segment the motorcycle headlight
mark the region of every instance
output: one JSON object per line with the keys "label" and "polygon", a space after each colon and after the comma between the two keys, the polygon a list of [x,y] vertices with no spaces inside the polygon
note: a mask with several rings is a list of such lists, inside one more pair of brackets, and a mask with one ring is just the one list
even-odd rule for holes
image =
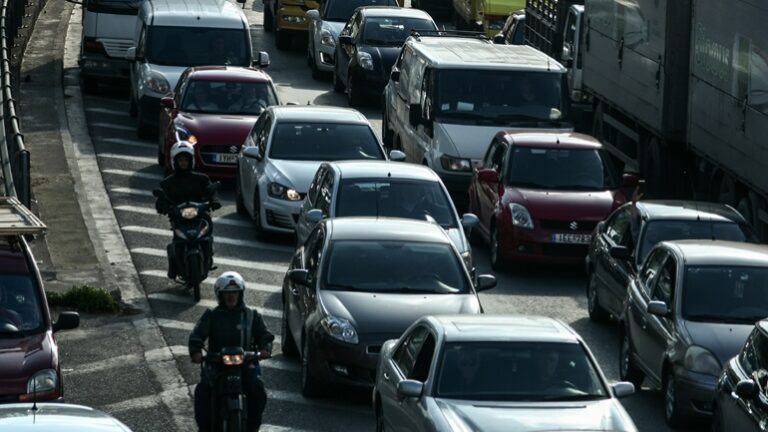
{"label": "motorcycle headlight", "polygon": [[471,161],[468,159],[456,158],[449,156],[445,155],[440,158],[443,169],[450,171],[471,171]]}
{"label": "motorcycle headlight", "polygon": [[46,369],[36,373],[28,380],[27,387],[27,394],[31,394],[52,391],[58,387],[58,377],[56,371],[53,369]]}
{"label": "motorcycle headlight", "polygon": [[369,70],[373,70],[373,63],[372,58],[370,54],[366,52],[358,51],[357,55],[358,61],[358,62],[363,69]]}
{"label": "motorcycle headlight", "polygon": [[271,197],[292,201],[297,201],[301,199],[300,194],[294,189],[280,184],[275,182],[271,182],[268,186],[268,192]]}
{"label": "motorcycle headlight", "polygon": [[227,366],[235,366],[243,364],[243,355],[239,354],[234,354],[232,355],[222,355],[222,364],[226,365]]}
{"label": "motorcycle headlight", "polygon": [[170,86],[168,80],[161,74],[157,72],[149,72],[144,78],[144,83],[148,88],[154,92],[159,94],[164,95],[170,90]]}
{"label": "motorcycle headlight", "polygon": [[186,128],[179,126],[175,126],[177,138],[180,141],[187,141],[191,144],[196,144],[197,142],[195,135],[191,134]]}
{"label": "motorcycle headlight", "polygon": [[329,316],[321,320],[320,324],[327,334],[332,337],[341,341],[353,344],[358,344],[358,337],[354,327],[347,319],[331,316]]}
{"label": "motorcycle headlight", "polygon": [[181,214],[182,218],[187,219],[193,219],[197,217],[198,215],[198,209],[195,207],[187,207],[182,209]]}
{"label": "motorcycle headlight", "polygon": [[690,371],[718,377],[723,369],[716,357],[707,349],[696,345],[689,347],[686,351],[683,363],[684,368]]}
{"label": "motorcycle headlight", "polygon": [[532,219],[529,212],[527,208],[522,205],[514,203],[510,203],[509,206],[511,212],[513,225],[522,228],[533,229],[533,224]]}
{"label": "motorcycle headlight", "polygon": [[334,38],[331,32],[325,29],[321,31],[321,36],[320,43],[323,45],[331,47],[335,47],[336,43]]}

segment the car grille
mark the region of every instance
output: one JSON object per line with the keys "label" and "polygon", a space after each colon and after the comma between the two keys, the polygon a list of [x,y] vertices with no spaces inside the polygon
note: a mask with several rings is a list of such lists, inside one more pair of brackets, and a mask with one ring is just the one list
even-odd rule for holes
{"label": "car grille", "polygon": [[114,58],[124,59],[127,49],[133,46],[133,41],[129,40],[128,41],[119,39],[99,39],[103,46],[106,52],[109,57]]}
{"label": "car grille", "polygon": [[542,251],[545,255],[561,257],[571,257],[586,256],[588,251],[588,245],[568,244],[544,243],[542,246]]}
{"label": "car grille", "polygon": [[216,154],[231,154],[235,155],[239,152],[240,146],[236,145],[205,145],[200,147],[200,155],[204,163],[208,164],[231,165],[235,163],[228,163],[216,162],[214,159]]}
{"label": "car grille", "polygon": [[296,216],[291,215],[287,215],[275,212],[271,210],[266,210],[266,216],[268,224],[278,227],[288,229],[293,229],[295,225],[296,221]]}
{"label": "car grille", "polygon": [[[570,220],[555,220],[541,219],[539,222],[541,228],[550,230],[575,231],[586,231],[590,232],[594,229],[598,222],[599,221],[579,220],[578,221]],[[576,221],[578,228],[576,230],[572,229],[571,224]]]}

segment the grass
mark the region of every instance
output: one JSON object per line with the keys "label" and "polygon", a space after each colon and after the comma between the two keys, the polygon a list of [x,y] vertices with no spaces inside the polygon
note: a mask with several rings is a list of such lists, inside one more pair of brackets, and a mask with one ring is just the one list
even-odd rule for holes
{"label": "grass", "polygon": [[75,309],[82,312],[117,312],[119,309],[119,305],[108,291],[103,288],[93,287],[86,284],[81,286],[74,286],[63,293],[51,292],[46,293],[49,305]]}

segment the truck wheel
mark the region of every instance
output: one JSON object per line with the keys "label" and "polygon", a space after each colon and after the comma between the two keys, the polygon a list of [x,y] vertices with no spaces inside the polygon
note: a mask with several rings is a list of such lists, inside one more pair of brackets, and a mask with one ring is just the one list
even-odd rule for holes
{"label": "truck wheel", "polygon": [[752,223],[757,235],[761,242],[765,242],[768,237],[768,228],[764,222],[760,218],[761,212],[768,212],[768,208],[765,200],[761,196],[751,190],[748,194],[748,198],[752,212]]}

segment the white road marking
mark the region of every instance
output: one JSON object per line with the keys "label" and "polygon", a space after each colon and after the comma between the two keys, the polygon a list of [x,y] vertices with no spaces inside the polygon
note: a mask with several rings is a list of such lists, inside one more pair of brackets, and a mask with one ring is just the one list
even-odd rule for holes
{"label": "white road marking", "polygon": [[[245,281],[246,289],[249,290],[270,293],[278,293],[282,292],[282,286],[263,284],[250,281]],[[146,270],[140,272],[141,275],[159,278],[167,279],[167,270]],[[216,279],[215,277],[209,277],[202,282],[207,287],[212,287]]]}
{"label": "white road marking", "polygon": [[[245,247],[262,250],[267,250],[287,253],[291,253],[294,251],[288,247],[255,241],[235,239],[216,235],[214,238],[214,243],[219,244],[224,244],[236,246]],[[172,234],[170,229],[162,229],[131,225],[122,226],[123,231],[140,233],[150,235],[161,236],[170,238]]]}
{"label": "white road marking", "polygon": [[151,190],[138,189],[134,188],[116,187],[110,189],[111,192],[124,194],[144,196],[154,197]]}
{"label": "white road marking", "polygon": [[194,323],[176,320],[158,318],[157,321],[160,327],[168,328],[173,329],[179,330],[192,331],[194,327]]}
{"label": "white road marking", "polygon": [[89,107],[84,110],[90,113],[95,113],[115,115],[120,115],[118,116],[124,117],[127,113],[127,111],[117,110],[112,109],[102,108]]}
{"label": "white road marking", "polygon": [[112,129],[124,131],[135,131],[136,129],[135,127],[115,124],[109,123],[98,122],[89,124],[93,127]]}
{"label": "white road marking", "polygon": [[[283,274],[287,271],[288,263],[282,264],[274,264],[255,261],[249,261],[232,258],[220,257],[214,256],[214,264],[220,266],[231,266],[254,270],[259,270]],[[136,248],[131,249],[131,253],[166,258],[167,254],[166,249],[147,248]]]}
{"label": "white road marking", "polygon": [[157,174],[138,172],[140,171],[134,171],[118,169],[104,169],[102,172],[106,174],[117,175],[122,176],[139,178],[151,180],[158,181],[158,182],[164,179],[164,176]]}
{"label": "white road marking", "polygon": [[156,159],[151,157],[147,157],[127,155],[118,154],[110,153],[102,153],[98,154],[98,158],[104,158],[121,160],[139,163],[147,165],[152,165],[156,164]]}
{"label": "white road marking", "polygon": [[107,336],[111,334],[126,332],[129,332],[133,330],[133,324],[127,321],[125,322],[121,322],[103,325],[98,327],[84,328],[79,328],[63,331],[56,333],[56,339],[59,341],[76,341],[84,339],[96,338],[102,336]]}
{"label": "white road marking", "polygon": [[[253,223],[240,219],[235,219],[234,217],[240,217],[232,213],[227,215],[213,218],[215,224],[234,226],[248,228],[253,227]],[[113,208],[116,210],[147,215],[153,215],[157,216],[158,214],[153,207],[144,207],[128,205],[120,205]],[[104,172],[113,173],[112,171],[121,171],[119,170],[104,170]],[[286,246],[287,249],[291,247]]]}
{"label": "white road marking", "polygon": [[109,357],[105,359],[90,363],[83,364],[79,364],[69,371],[65,370],[65,375],[72,376],[112,369],[127,365],[140,363],[143,359],[137,354],[130,354],[114,357]]}
{"label": "white road marking", "polygon": [[[202,307],[213,308],[218,307],[218,302],[213,300],[206,299],[202,299],[198,302],[194,302],[190,297],[177,295],[169,293],[154,293],[148,295],[148,298],[158,300],[179,303],[186,304],[192,306],[197,305]],[[258,307],[253,307],[257,312],[263,316],[275,318],[282,318],[282,310]]]}
{"label": "white road marking", "polygon": [[106,143],[118,145],[123,146],[127,146],[139,148],[143,148],[155,151],[158,149],[158,144],[150,144],[136,140],[133,140],[121,138],[110,137],[108,138],[102,138],[98,140]]}

